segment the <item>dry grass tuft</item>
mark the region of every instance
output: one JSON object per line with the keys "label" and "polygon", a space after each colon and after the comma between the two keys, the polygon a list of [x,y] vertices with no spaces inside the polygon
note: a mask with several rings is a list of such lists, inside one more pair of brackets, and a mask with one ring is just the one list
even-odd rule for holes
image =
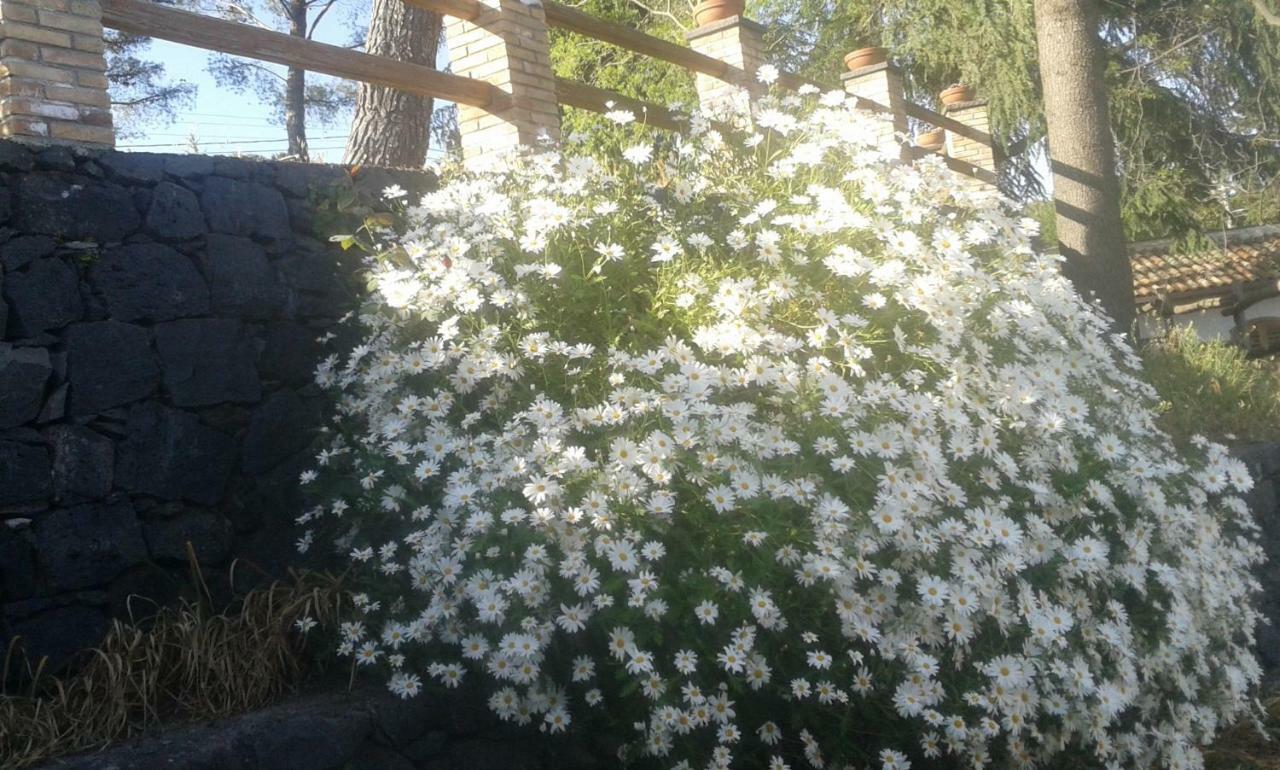
{"label": "dry grass tuft", "polygon": [[300,638],[293,624],[303,617],[313,617],[322,628],[334,626],[345,596],[339,578],[313,573],[291,573],[291,582],[277,582],[247,592],[222,611],[213,611],[211,597],[195,560],[190,559],[200,598],[162,609],[146,621],[114,622],[100,646],[85,653],[86,657],[66,678],[48,675],[44,659],[34,665],[15,652],[19,643],[12,643],[0,671],[0,683],[14,680],[15,665],[24,684],[19,695],[0,690],[0,767],[17,770],[60,755],[97,749],[163,722],[223,717],[261,707],[294,686],[305,667]]}
{"label": "dry grass tuft", "polygon": [[1263,723],[1241,722],[1222,734],[1214,744],[1205,750],[1206,770],[1280,770],[1280,743],[1276,739],[1280,726],[1280,696],[1274,696],[1264,701]]}

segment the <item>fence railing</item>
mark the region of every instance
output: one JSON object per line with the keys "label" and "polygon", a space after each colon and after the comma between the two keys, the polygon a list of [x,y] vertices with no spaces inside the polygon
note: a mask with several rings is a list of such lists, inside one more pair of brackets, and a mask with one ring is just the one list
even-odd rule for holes
{"label": "fence railing", "polygon": [[[474,157],[528,143],[543,135],[557,139],[562,106],[601,112],[621,108],[633,110],[641,123],[679,132],[687,125],[686,116],[671,108],[554,75],[546,34],[553,27],[676,65],[694,75],[702,108],[712,113],[738,108],[758,91],[756,72],[764,60],[763,27],[736,16],[694,29],[684,46],[599,18],[553,0],[527,6],[523,0],[403,0],[409,4],[445,15],[445,32],[452,57],[452,73],[141,0],[0,0],[1,42],[0,51],[0,135],[107,146],[113,142],[101,31],[107,28],[457,102],[464,155]],[[946,163],[978,184],[995,184],[997,153],[988,130],[986,104],[971,97],[939,112],[904,99],[900,72],[885,60],[842,74],[842,87],[856,99],[856,107],[880,115],[884,126],[879,141],[906,161],[940,151]],[[944,147],[900,147],[911,121],[945,131]],[[781,73],[778,84],[794,90],[807,83],[796,75]]]}

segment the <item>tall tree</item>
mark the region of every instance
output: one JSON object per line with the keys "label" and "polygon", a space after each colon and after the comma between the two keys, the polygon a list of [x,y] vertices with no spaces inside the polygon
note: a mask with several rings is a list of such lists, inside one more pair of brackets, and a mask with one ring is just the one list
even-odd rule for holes
{"label": "tall tree", "polygon": [[[1116,138],[1126,230],[1132,240],[1220,229],[1230,208],[1229,226],[1266,223],[1280,216],[1280,28],[1266,25],[1258,8],[1274,8],[1276,0],[1206,3],[1201,0],[1109,0],[1098,5],[1112,130]],[[866,45],[888,45],[904,69],[911,98],[926,103],[941,89],[957,80],[974,85],[990,104],[994,132],[1002,145],[1014,149],[1002,183],[1008,192],[1030,198],[1043,194],[1037,159],[1046,130],[1039,87],[1033,0],[756,0],[752,11],[769,29],[772,56],[781,64],[820,82],[832,82],[842,53]]]}
{"label": "tall tree", "polygon": [[1083,294],[1096,296],[1121,330],[1128,332],[1135,316],[1131,270],[1127,254],[1116,170],[1116,157],[1108,114],[1098,16],[1094,0],[1035,0],[1035,24],[1050,158],[1059,249],[1066,261],[1064,270]]}
{"label": "tall tree", "polygon": [[[345,156],[346,163],[412,168],[420,168],[425,162],[431,135],[433,102],[432,98],[365,83],[360,85]],[[374,0],[365,49],[368,53],[435,68],[442,23],[440,15],[413,7],[400,0]]]}
{"label": "tall tree", "polygon": [[[242,93],[249,92],[275,109],[275,116],[285,127],[289,156],[305,161],[310,159],[307,132],[308,117],[321,124],[332,124],[351,103],[355,89],[349,83],[307,75],[304,69],[292,67],[281,69],[266,63],[214,53],[209,59],[208,70],[220,84]],[[313,39],[321,22],[334,7],[338,0],[203,0],[199,5],[231,20],[287,33],[300,38]]]}

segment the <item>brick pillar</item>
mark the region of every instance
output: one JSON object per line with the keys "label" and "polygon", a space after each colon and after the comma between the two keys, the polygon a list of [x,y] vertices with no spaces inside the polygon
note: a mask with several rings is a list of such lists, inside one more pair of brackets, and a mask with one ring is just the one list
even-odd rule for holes
{"label": "brick pillar", "polygon": [[846,92],[890,108],[891,114],[875,113],[877,120],[876,143],[887,156],[903,159],[909,158],[903,143],[903,137],[908,133],[908,121],[904,110],[905,100],[901,71],[891,62],[884,61],[843,73],[841,78]]}
{"label": "brick pillar", "polygon": [[[946,149],[948,156],[969,163],[993,173],[997,172],[994,150],[991,145],[974,140],[946,130]],[[943,108],[944,114],[965,125],[989,134],[990,126],[987,101],[977,99],[950,104]],[[966,184],[976,189],[991,189],[987,183],[966,176]]]}
{"label": "brick pillar", "polygon": [[82,145],[113,146],[114,140],[103,51],[102,13],[98,0],[0,0],[0,136]]}
{"label": "brick pillar", "polygon": [[537,143],[543,136],[558,142],[560,138],[560,118],[554,75],[551,66],[545,13],[540,3],[529,5],[521,0],[481,0],[486,7],[474,21],[447,16],[444,28],[454,74],[493,83],[512,97],[507,103],[491,105],[486,109],[460,105],[458,117],[464,160],[500,154]]}
{"label": "brick pillar", "polygon": [[694,51],[727,63],[745,72],[745,81],[728,82],[702,73],[696,73],[696,87],[702,111],[710,115],[725,117],[750,115],[750,100],[753,94],[762,92],[765,87],[756,80],[756,71],[765,63],[764,26],[740,16],[732,16],[697,28],[687,35],[687,41]]}

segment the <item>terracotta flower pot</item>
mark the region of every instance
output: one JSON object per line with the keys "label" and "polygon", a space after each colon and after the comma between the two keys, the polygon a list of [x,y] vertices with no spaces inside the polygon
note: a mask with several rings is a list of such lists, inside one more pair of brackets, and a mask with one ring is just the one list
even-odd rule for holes
{"label": "terracotta flower pot", "polygon": [[695,7],[694,14],[695,23],[699,27],[728,18],[742,15],[745,9],[745,0],[703,0]]}
{"label": "terracotta flower pot", "polygon": [[935,129],[920,134],[916,142],[917,146],[924,149],[936,152],[942,150],[945,143],[945,131],[942,129]]}
{"label": "terracotta flower pot", "polygon": [[871,46],[845,54],[845,67],[849,68],[849,72],[876,64],[882,64],[888,62],[888,50],[878,46]]}
{"label": "terracotta flower pot", "polygon": [[967,85],[961,84],[954,84],[941,92],[939,97],[944,107],[954,104],[974,101],[975,97],[975,93],[973,88]]}
{"label": "terracotta flower pot", "polygon": [[888,49],[883,47],[865,47],[846,54],[843,58],[843,62],[849,71],[853,71],[887,61],[888,57]]}

